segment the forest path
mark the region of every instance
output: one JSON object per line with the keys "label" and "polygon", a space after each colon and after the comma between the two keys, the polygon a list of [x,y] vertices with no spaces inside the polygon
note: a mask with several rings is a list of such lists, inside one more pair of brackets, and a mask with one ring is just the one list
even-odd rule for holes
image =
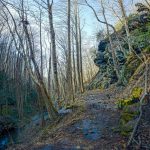
{"label": "forest path", "polygon": [[84,99],[85,103],[85,108],[82,113],[81,117],[78,118],[80,119],[71,118],[69,118],[74,120],[74,121],[68,124],[63,126],[40,142],[39,142],[33,145],[31,149],[38,150],[75,150],[79,149],[88,150],[101,150],[118,149],[122,149],[122,145],[124,145],[125,139],[118,134],[119,133],[113,132],[113,128],[117,128],[119,120],[120,115],[119,111],[115,108],[115,97],[113,93],[114,92],[107,91],[103,92],[97,91],[88,91],[88,92],[83,95],[82,94],[82,99]]}

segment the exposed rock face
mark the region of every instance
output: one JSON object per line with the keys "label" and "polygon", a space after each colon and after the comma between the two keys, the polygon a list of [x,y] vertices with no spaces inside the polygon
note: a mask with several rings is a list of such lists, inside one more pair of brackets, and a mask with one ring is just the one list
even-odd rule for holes
{"label": "exposed rock face", "polygon": [[138,27],[144,26],[142,25],[148,22],[150,22],[150,9],[146,6],[141,3],[138,3],[135,5],[137,8],[138,15],[135,15],[130,21],[129,19],[129,23],[128,26],[129,24],[129,29],[130,31],[136,29]]}
{"label": "exposed rock face", "polygon": [[104,40],[100,41],[100,42],[98,46],[98,51],[100,52],[104,52],[109,42],[107,40]]}
{"label": "exposed rock face", "polygon": [[121,51],[116,51],[117,61],[118,61],[120,65],[124,65],[126,61],[126,59],[123,52]]}
{"label": "exposed rock face", "polygon": [[141,3],[136,3],[135,6],[137,7],[137,11],[140,13],[141,12],[150,12],[150,9],[145,5]]}
{"label": "exposed rock face", "polygon": [[98,52],[95,59],[94,58],[94,62],[98,67],[103,66],[104,66],[108,63],[107,62],[104,57],[104,54],[102,52]]}
{"label": "exposed rock face", "polygon": [[[146,12],[144,13],[142,13],[138,15],[136,15],[131,19],[133,20],[129,20],[128,27],[129,25],[129,31],[131,31],[139,27],[140,27],[144,26],[142,25],[148,22],[150,22],[150,13]],[[125,29],[123,25],[122,29],[122,31],[123,29],[122,34],[125,34]]]}
{"label": "exposed rock face", "polygon": [[[100,69],[101,73],[106,73],[102,80],[103,80],[102,83],[103,81],[102,87],[106,88],[110,85],[108,84],[112,84],[118,81],[118,79],[114,70],[113,63],[113,61],[111,51],[109,47],[110,47],[109,41],[107,39],[105,40],[100,41],[100,42],[98,46],[98,50],[95,60],[94,58],[94,62]],[[113,45],[116,53],[116,57],[118,64],[119,67],[122,67],[126,61],[126,59],[123,52],[118,49],[118,43],[116,42],[115,41]],[[106,82],[107,81],[109,82]]]}
{"label": "exposed rock face", "polygon": [[[138,7],[138,13],[140,14],[136,15],[134,14],[130,16],[128,22],[129,30],[131,34],[132,44],[132,46],[136,54],[141,54],[142,49],[143,49],[150,44],[146,41],[148,39],[143,38],[143,40],[140,36],[137,40],[136,36],[147,33],[149,29],[146,26],[147,23],[150,22],[150,10],[148,9],[144,6],[140,4],[135,5]],[[104,39],[99,42],[97,53],[96,56],[94,60],[95,65],[99,67],[100,69],[100,74],[102,74],[100,78],[101,82],[96,82],[101,84],[100,87],[108,87],[109,85],[114,83],[118,81],[116,74],[114,70],[114,65],[112,57],[112,51],[110,48],[110,44],[108,38]],[[111,35],[113,43],[113,48],[115,52],[116,55],[116,59],[118,67],[120,74],[127,70],[124,70],[126,66],[125,65],[127,61],[128,51],[128,45],[125,39],[126,39],[126,33],[124,25],[121,30],[117,32],[120,38],[121,36],[120,41],[121,43],[124,51],[121,51],[118,45],[118,43],[114,35],[114,33]],[[133,37],[136,39],[132,39],[132,34],[133,32]],[[137,34],[134,34],[134,30],[135,32]]]}

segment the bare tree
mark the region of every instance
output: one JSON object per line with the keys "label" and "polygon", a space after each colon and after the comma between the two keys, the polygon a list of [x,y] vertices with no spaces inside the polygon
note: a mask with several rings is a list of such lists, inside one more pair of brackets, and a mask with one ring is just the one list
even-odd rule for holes
{"label": "bare tree", "polygon": [[132,53],[132,46],[130,38],[129,28],[128,25],[128,21],[125,9],[123,2],[123,0],[118,0],[118,4],[119,4],[122,15],[123,21],[124,19],[124,24],[127,37],[128,45],[130,53],[131,51]]}
{"label": "bare tree", "polygon": [[115,51],[113,45],[112,39],[110,34],[109,27],[107,21],[107,19],[105,13],[105,9],[103,5],[103,1],[101,0],[101,3],[100,1],[102,8],[102,12],[104,19],[106,23],[107,33],[107,35],[109,39],[110,45],[110,49],[112,53],[112,56],[114,65],[114,69],[119,80],[120,80],[119,68],[118,67],[116,57]]}
{"label": "bare tree", "polygon": [[71,54],[71,1],[69,0],[67,2],[67,28],[68,32],[67,30],[68,34],[68,47],[67,62],[67,70],[66,74],[67,78],[67,82],[68,86],[67,84],[67,88],[68,92],[67,90],[68,98],[69,100],[73,100],[74,98],[72,83],[72,67],[71,63],[72,65]]}
{"label": "bare tree", "polygon": [[51,2],[51,4],[49,0],[47,0],[48,13],[49,19],[50,30],[50,34],[52,49],[52,62],[53,66],[54,78],[55,84],[54,82],[55,93],[58,100],[60,95],[59,88],[58,76],[57,65],[57,57],[56,50],[55,37],[55,33],[53,23],[53,0]]}
{"label": "bare tree", "polygon": [[[19,42],[20,45],[23,51],[24,60],[26,64],[27,69],[32,78],[32,79],[36,85],[40,89],[42,98],[43,99],[46,106],[47,110],[49,113],[49,117],[53,119],[55,119],[58,115],[57,111],[54,106],[52,102],[49,94],[47,90],[43,80],[40,73],[38,65],[35,59],[34,44],[32,43],[33,41],[31,33],[30,33],[28,28],[29,25],[27,20],[27,16],[24,10],[24,4],[22,0],[21,3],[21,14],[20,19],[22,23],[22,27],[24,36],[24,39],[22,38],[17,29],[17,25],[15,20],[11,12],[5,3],[5,2],[2,1],[3,6],[5,7],[11,18],[13,22],[14,28],[14,30],[18,38]],[[16,38],[15,40],[14,34],[12,31],[11,26],[10,28],[9,22],[7,22],[11,34],[15,43],[16,43]],[[31,59],[33,67],[34,67],[34,73],[33,70],[30,63],[29,65],[30,60],[29,62],[30,58]],[[26,48],[24,45],[23,40],[27,41],[26,42]],[[20,52],[20,48],[19,50],[17,44],[15,44],[18,51],[19,52]],[[30,51],[30,52],[28,51],[29,49]],[[31,53],[30,54],[30,55],[27,54]]]}
{"label": "bare tree", "polygon": [[84,92],[84,88],[83,77],[83,68],[82,55],[82,38],[81,27],[80,20],[79,11],[78,13],[78,24],[79,38],[79,50],[80,54],[79,52],[80,56],[79,54],[80,66],[80,79],[81,77],[80,81],[81,79],[81,83],[80,90],[82,94]]}

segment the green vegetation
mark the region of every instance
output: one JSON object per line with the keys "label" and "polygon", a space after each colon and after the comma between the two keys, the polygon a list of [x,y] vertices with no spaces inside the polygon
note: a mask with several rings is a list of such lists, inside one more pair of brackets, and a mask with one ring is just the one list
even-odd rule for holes
{"label": "green vegetation", "polygon": [[[35,149],[42,148],[46,143],[49,147],[60,144],[66,148],[88,149],[89,144],[93,144],[91,150],[96,148],[101,144],[103,149],[124,149],[117,143],[121,143],[125,147],[125,136],[129,136],[134,127],[136,122],[138,123],[141,116],[142,105],[141,101],[147,102],[147,98],[149,87],[149,80],[150,32],[150,4],[146,1],[147,5],[140,3],[136,3],[137,11],[130,15],[125,6],[126,2],[122,0],[107,2],[109,1],[100,1],[99,8],[95,8],[97,1],[84,0],[83,4],[79,5],[79,0],[67,0],[65,3],[60,1],[40,1],[40,4],[34,0],[29,0],[29,3],[24,0],[9,1],[1,0],[0,5],[0,104],[0,135],[4,136],[0,144],[0,148],[5,149],[9,143],[9,137],[13,142],[13,138],[9,132],[13,130],[18,133],[18,128],[22,139],[26,144],[34,145]],[[83,18],[88,14],[80,15],[85,6],[89,7],[96,17],[97,21],[105,28],[100,30],[95,25],[93,29],[99,31],[94,38],[84,32],[91,27],[91,21]],[[104,136],[104,143],[116,142],[104,147],[103,140],[97,140]],[[109,131],[112,127],[121,134],[113,134]],[[114,25],[110,19],[111,18],[120,20]],[[43,136],[44,143],[38,143]],[[101,15],[97,14],[101,9]],[[97,75],[93,76],[97,71]],[[7,134],[5,140],[5,133]],[[118,144],[115,148],[116,143]]]}
{"label": "green vegetation", "polygon": [[118,109],[122,109],[121,110],[125,107],[139,102],[141,94],[142,94],[143,89],[139,87],[137,87],[133,88],[133,89],[130,96],[127,98],[118,100],[116,103]]}
{"label": "green vegetation", "polygon": [[143,89],[139,87],[135,87],[135,89],[134,87],[131,93],[131,96],[125,99],[118,100],[116,104],[118,108],[122,110],[120,120],[118,129],[121,134],[121,135],[126,136],[128,136],[132,130],[136,121],[136,119],[139,114],[138,107],[139,109],[139,102]]}
{"label": "green vegetation", "polygon": [[134,125],[135,125],[136,119],[139,114],[138,108],[139,106],[139,104],[132,104],[132,106],[130,105],[129,107],[129,105],[125,107],[124,108],[121,114],[119,125],[118,129],[121,134],[121,135],[126,136],[128,136],[133,129]]}
{"label": "green vegetation", "polygon": [[139,57],[138,59],[136,55],[132,53],[132,54],[129,55],[125,64],[125,68],[124,75],[127,81],[129,81],[132,76],[137,69],[137,67],[141,64],[141,60],[140,62]]}
{"label": "green vegetation", "polygon": [[[18,115],[19,112],[18,107],[19,99],[17,96],[17,86],[19,86],[15,83],[15,79],[10,78],[4,71],[0,71],[0,115],[3,116],[9,116],[16,119],[21,119]],[[33,113],[36,112],[36,108],[35,104],[37,103],[37,93],[34,87],[31,83],[27,82],[22,85],[22,88],[19,94],[21,94],[22,93],[25,99],[24,100],[22,109],[24,116],[25,117],[30,118]],[[25,94],[27,95],[24,95]]]}

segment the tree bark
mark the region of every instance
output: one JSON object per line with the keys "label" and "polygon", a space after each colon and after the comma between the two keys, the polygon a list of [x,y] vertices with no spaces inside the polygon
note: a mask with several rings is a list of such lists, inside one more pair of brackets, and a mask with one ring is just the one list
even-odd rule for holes
{"label": "tree bark", "polygon": [[80,77],[81,83],[80,90],[82,94],[84,92],[84,88],[83,77],[83,67],[82,62],[83,64],[82,59],[82,40],[81,29],[80,20],[79,11],[78,14],[78,23],[79,37],[79,53],[80,67]]}
{"label": "tree bark", "polygon": [[54,88],[56,97],[58,101],[58,105],[60,108],[59,99],[60,95],[59,86],[58,76],[57,63],[57,57],[56,50],[55,37],[55,33],[53,23],[53,7],[52,9],[53,5],[53,0],[52,0],[51,5],[49,1],[50,0],[47,0],[48,11],[49,19],[50,31],[50,35],[52,47],[52,62],[53,66],[54,80]]}
{"label": "tree bark", "polygon": [[68,30],[67,28],[68,32],[67,30],[68,34],[68,47],[67,62],[67,70],[66,74],[67,80],[67,94],[68,100],[73,100],[74,98],[73,90],[72,81],[72,67],[71,63],[72,65],[71,56],[71,1],[69,0],[67,2],[67,24]]}

